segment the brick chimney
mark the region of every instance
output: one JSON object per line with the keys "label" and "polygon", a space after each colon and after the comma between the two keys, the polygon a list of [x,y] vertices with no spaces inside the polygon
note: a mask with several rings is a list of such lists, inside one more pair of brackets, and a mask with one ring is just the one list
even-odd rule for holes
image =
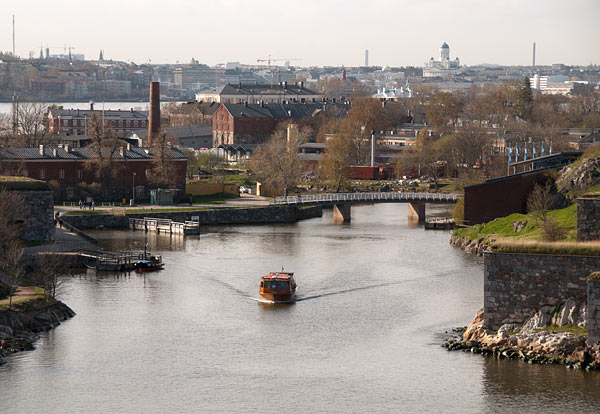
{"label": "brick chimney", "polygon": [[148,128],[147,141],[148,145],[151,145],[153,139],[157,137],[160,132],[160,82],[151,82],[150,87],[149,117],[148,122]]}

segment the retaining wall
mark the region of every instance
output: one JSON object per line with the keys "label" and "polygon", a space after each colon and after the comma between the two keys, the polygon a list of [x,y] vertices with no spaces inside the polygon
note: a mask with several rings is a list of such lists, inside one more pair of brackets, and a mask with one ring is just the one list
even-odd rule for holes
{"label": "retaining wall", "polygon": [[592,274],[588,280],[587,285],[587,292],[588,296],[587,307],[587,317],[588,339],[588,345],[592,345],[600,340],[600,274]]}
{"label": "retaining wall", "polygon": [[585,241],[600,240],[600,198],[579,198],[577,201],[577,241]]}
{"label": "retaining wall", "polygon": [[600,270],[600,257],[576,256],[561,256],[534,254],[521,254],[484,252],[484,319],[485,325],[493,329],[497,329],[505,323],[523,323],[544,305],[558,305],[564,303],[570,296],[579,302],[585,302],[587,298],[587,280],[590,273]]}
{"label": "retaining wall", "polygon": [[179,222],[190,221],[193,217],[197,217],[200,225],[254,224],[281,223],[290,223],[304,219],[322,216],[322,208],[318,206],[303,208],[284,206],[271,206],[273,207],[253,208],[221,209],[177,212],[160,212],[160,209],[142,214],[128,214],[123,216],[101,215],[63,216],[63,221],[78,229],[95,229],[99,227],[108,228],[128,228],[129,218],[140,218],[149,217],[153,218],[168,219]]}
{"label": "retaining wall", "polygon": [[55,239],[55,227],[53,213],[53,191],[15,191],[22,197],[28,209],[26,217],[24,217],[24,224],[21,236],[24,240],[39,241],[50,241]]}

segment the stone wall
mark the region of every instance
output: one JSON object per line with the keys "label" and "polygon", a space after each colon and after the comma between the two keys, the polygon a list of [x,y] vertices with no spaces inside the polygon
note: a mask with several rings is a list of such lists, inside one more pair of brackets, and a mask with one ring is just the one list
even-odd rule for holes
{"label": "stone wall", "polygon": [[544,305],[560,305],[572,297],[578,302],[585,302],[587,297],[587,280],[590,273],[600,270],[600,257],[576,256],[561,256],[534,254],[521,254],[484,252],[484,319],[485,325],[493,329],[497,329],[505,323],[513,323],[522,324]]}
{"label": "stone wall", "polygon": [[577,241],[583,241],[600,240],[600,198],[579,198],[577,201]]}
{"label": "stone wall", "polygon": [[592,345],[600,340],[600,273],[595,273],[589,276],[587,284],[587,293],[588,297],[587,306],[587,317],[588,339],[588,345]]}
{"label": "stone wall", "polygon": [[178,212],[160,212],[160,209],[142,214],[128,214],[124,216],[102,215],[63,216],[63,220],[78,229],[113,228],[121,228],[128,227],[129,218],[142,218],[146,217],[168,219],[178,222],[190,221],[193,217],[197,217],[200,225],[255,224],[278,223],[291,223],[305,218],[322,217],[322,208],[318,206],[299,209],[295,207],[281,206],[271,206],[273,207],[253,208],[219,209]]}
{"label": "stone wall", "polygon": [[29,208],[29,210],[24,218],[24,225],[21,237],[26,240],[35,241],[49,241],[54,240],[55,234],[53,198],[53,191],[26,191],[18,190],[17,193],[24,199],[25,203]]}

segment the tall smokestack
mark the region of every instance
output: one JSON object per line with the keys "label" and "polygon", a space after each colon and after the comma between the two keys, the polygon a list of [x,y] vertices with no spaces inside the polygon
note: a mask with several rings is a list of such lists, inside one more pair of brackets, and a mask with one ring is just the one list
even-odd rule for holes
{"label": "tall smokestack", "polygon": [[369,55],[369,51],[367,50],[365,50],[365,65],[363,66],[368,67],[369,65],[369,61],[368,63]]}
{"label": "tall smokestack", "polygon": [[535,67],[536,48],[536,44],[537,43],[533,42],[533,57],[532,66]]}
{"label": "tall smokestack", "polygon": [[148,124],[148,132],[147,136],[148,145],[151,145],[152,140],[157,137],[160,132],[161,125],[160,124],[160,82],[151,82],[150,87],[149,117]]}

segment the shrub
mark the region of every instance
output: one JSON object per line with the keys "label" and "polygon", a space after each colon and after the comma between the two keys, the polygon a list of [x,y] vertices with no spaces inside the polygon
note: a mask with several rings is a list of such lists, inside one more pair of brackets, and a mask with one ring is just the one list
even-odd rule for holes
{"label": "shrub", "polygon": [[457,201],[457,202],[453,210],[453,218],[455,221],[455,223],[463,223],[464,221],[464,199],[462,198]]}
{"label": "shrub", "polygon": [[548,218],[543,222],[542,229],[542,239],[545,241],[551,241],[549,242],[557,241],[563,239],[566,235],[566,231],[562,228],[558,222],[552,219]]}

